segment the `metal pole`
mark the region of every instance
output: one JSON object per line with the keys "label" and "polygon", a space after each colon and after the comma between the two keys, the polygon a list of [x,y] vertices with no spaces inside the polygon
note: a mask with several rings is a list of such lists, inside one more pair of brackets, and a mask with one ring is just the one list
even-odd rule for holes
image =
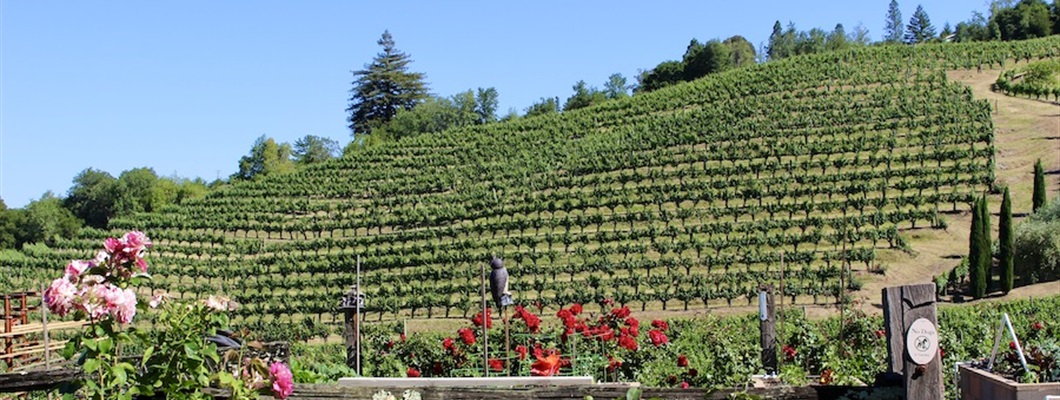
{"label": "metal pole", "polygon": [[509,331],[508,320],[505,316],[505,309],[502,305],[501,312],[501,316],[503,324],[504,323],[506,351],[505,358],[505,368],[507,376],[511,376],[511,372],[510,335]]}
{"label": "metal pole", "polygon": [[[783,306],[785,291],[784,293],[785,257],[785,252],[780,252],[780,265],[781,269],[780,284],[780,297],[779,306],[777,314],[777,337],[780,347],[783,348],[784,344],[782,333],[783,317]],[[783,362],[783,357],[778,357],[777,366],[778,364],[778,371]]]}
{"label": "metal pole", "polygon": [[[362,296],[359,296],[357,301],[354,319],[355,334],[357,338],[356,343],[356,371],[360,376],[362,372],[361,367],[361,346],[360,339],[361,335],[360,324],[361,300]],[[356,274],[357,294],[364,293],[361,287],[360,272],[360,267],[361,261],[359,253],[356,260]]]}
{"label": "metal pole", "polygon": [[484,376],[488,376],[489,372],[488,357],[488,334],[487,327],[489,320],[487,315],[486,274],[485,264],[481,264],[481,275],[482,305],[482,329],[483,351],[483,356]]}

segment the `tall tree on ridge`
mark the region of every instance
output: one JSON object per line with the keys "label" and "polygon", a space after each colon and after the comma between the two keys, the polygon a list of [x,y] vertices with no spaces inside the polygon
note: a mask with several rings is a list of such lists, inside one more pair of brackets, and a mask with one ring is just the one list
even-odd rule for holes
{"label": "tall tree on ridge", "polygon": [[372,129],[391,120],[399,109],[409,110],[428,97],[428,90],[422,73],[408,72],[408,66],[412,61],[408,55],[395,49],[395,43],[389,31],[384,31],[381,38],[377,43],[383,47],[383,52],[377,54],[371,63],[365,65],[364,69],[353,72],[355,79],[349,100],[349,105],[346,110],[349,114],[348,125],[356,139],[356,135],[370,135]]}
{"label": "tall tree on ridge", "polygon": [[907,44],[913,44],[922,43],[935,38],[937,35],[934,27],[931,23],[928,15],[921,5],[918,5],[908,24],[904,38]]}
{"label": "tall tree on ridge", "polygon": [[307,135],[295,141],[292,154],[295,162],[302,165],[306,165],[325,161],[335,157],[339,150],[339,144],[334,140],[329,138],[312,135]]}
{"label": "tall tree on ridge", "polygon": [[1013,233],[1011,205],[1011,201],[1008,187],[1005,187],[1003,195],[1003,199],[1001,205],[999,227],[999,250],[1000,288],[1004,294],[1008,294],[1014,286],[1014,255],[1013,248],[1014,244]]}
{"label": "tall tree on ridge", "polygon": [[1034,169],[1032,203],[1032,211],[1036,211],[1046,204],[1046,191],[1044,173],[1044,169],[1040,159],[1038,159],[1034,167]]}
{"label": "tall tree on ridge", "polygon": [[885,21],[884,34],[884,42],[891,43],[899,43],[902,39],[904,30],[904,26],[902,20],[902,16],[898,4],[896,0],[892,0],[889,4]]}

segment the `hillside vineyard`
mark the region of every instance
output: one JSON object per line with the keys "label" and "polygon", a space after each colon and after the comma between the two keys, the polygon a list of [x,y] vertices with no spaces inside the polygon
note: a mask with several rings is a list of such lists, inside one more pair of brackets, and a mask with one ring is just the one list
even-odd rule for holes
{"label": "hillside vineyard", "polygon": [[85,229],[77,240],[62,242],[58,249],[33,248],[0,261],[13,286],[36,287],[71,258],[90,258],[104,236],[135,228],[155,239],[152,288],[198,295],[224,292],[244,304],[236,313],[249,320],[335,314],[341,294],[354,282],[355,257],[361,256],[367,311],[374,320],[410,313],[416,316],[463,316],[478,307],[481,267],[493,253],[505,259],[517,303],[551,305],[598,302],[607,297],[634,306],[675,309],[751,302],[760,283],[779,284],[783,256],[785,300],[803,304],[836,302],[854,285],[840,277],[847,266],[863,270],[873,267],[878,249],[902,247],[902,230],[937,226],[939,212],[967,209],[973,195],[987,190],[994,177],[991,105],[973,99],[968,88],[945,80],[944,70],[1002,65],[1005,61],[1057,57],[1060,37],[1023,42],[882,46],[787,59],[732,71],[583,110],[414,137],[292,173],[227,187],[187,206],[114,219],[110,232]]}

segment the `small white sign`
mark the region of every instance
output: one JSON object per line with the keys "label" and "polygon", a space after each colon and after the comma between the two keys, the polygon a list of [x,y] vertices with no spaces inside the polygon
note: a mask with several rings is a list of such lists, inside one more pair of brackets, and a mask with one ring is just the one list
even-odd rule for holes
{"label": "small white sign", "polygon": [[907,331],[906,340],[906,344],[907,352],[914,363],[921,365],[925,365],[931,362],[938,353],[938,333],[934,324],[925,318],[919,318],[913,322]]}

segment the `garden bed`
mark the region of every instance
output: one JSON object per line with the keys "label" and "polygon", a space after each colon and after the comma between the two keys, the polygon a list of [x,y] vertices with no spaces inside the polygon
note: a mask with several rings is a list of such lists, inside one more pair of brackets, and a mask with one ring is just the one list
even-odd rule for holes
{"label": "garden bed", "polygon": [[1060,382],[1040,383],[1019,383],[1015,381],[988,371],[966,365],[960,365],[960,378],[961,400],[1028,400],[1032,399],[1037,400],[1043,399],[1046,395],[1060,396]]}

